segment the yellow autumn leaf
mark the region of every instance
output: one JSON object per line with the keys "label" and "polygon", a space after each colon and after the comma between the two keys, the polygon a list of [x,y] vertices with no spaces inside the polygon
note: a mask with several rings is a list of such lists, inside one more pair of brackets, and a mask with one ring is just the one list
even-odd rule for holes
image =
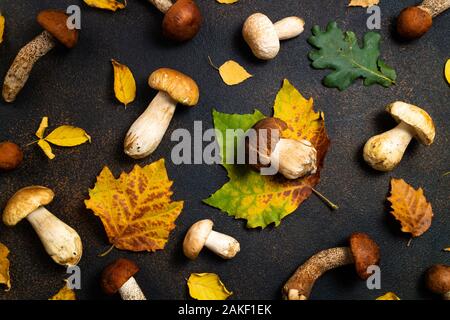
{"label": "yellow autumn leaf", "polygon": [[112,11],[116,11],[118,9],[123,9],[125,8],[127,4],[126,0],[123,3],[115,0],[84,0],[85,3],[90,6],[95,8],[104,9]]}
{"label": "yellow autumn leaf", "polygon": [[53,158],[54,160],[55,156],[52,151],[52,149],[49,143],[43,139],[40,139],[37,143],[38,145],[43,151],[48,158],[52,160]]}
{"label": "yellow autumn leaf", "polygon": [[379,0],[351,0],[348,6],[355,6],[364,7],[368,7],[379,4]]}
{"label": "yellow autumn leaf", "polygon": [[10,263],[7,257],[8,257],[9,253],[10,253],[8,248],[0,242],[0,284],[2,284],[6,286],[6,290],[7,292],[11,288],[11,284],[9,270]]}
{"label": "yellow autumn leaf", "polygon": [[5,25],[5,20],[4,16],[1,15],[1,12],[0,15],[0,45],[3,41],[3,37]]}
{"label": "yellow autumn leaf", "polygon": [[43,139],[44,137],[45,131],[48,127],[48,117],[43,117],[41,121],[40,125],[37,131],[36,130],[36,135],[39,139]]}
{"label": "yellow autumn leaf", "polygon": [[58,293],[51,297],[49,300],[76,300],[76,295],[74,291],[68,287],[67,282],[67,280],[66,279],[66,283],[63,288],[60,289]]}
{"label": "yellow autumn leaf", "polygon": [[238,2],[238,0],[215,0],[219,3],[224,4],[232,4]]}
{"label": "yellow autumn leaf", "polygon": [[446,248],[442,249],[447,252],[450,252],[450,247]]}
{"label": "yellow autumn leaf", "polygon": [[252,77],[252,75],[248,73],[245,69],[236,62],[232,60],[228,60],[230,61],[225,62],[218,70],[224,82],[228,85],[233,86],[231,85],[236,85]]}
{"label": "yellow autumn leaf", "polygon": [[391,292],[387,292],[387,293],[375,299],[378,300],[401,300],[395,293]]}
{"label": "yellow autumn leaf", "polygon": [[122,103],[126,106],[130,103],[134,101],[136,94],[136,83],[133,75],[130,69],[125,65],[121,64],[113,59],[111,60],[114,70],[114,89],[116,98]]}
{"label": "yellow autumn leaf", "polygon": [[448,84],[450,85],[450,59],[448,59],[445,65],[445,77]]}
{"label": "yellow autumn leaf", "polygon": [[59,127],[54,130],[47,136],[45,138],[46,141],[58,146],[65,147],[71,147],[80,145],[88,141],[91,142],[91,137],[82,129],[77,127],[66,125],[64,125]]}
{"label": "yellow autumn leaf", "polygon": [[190,296],[195,299],[200,300],[226,300],[233,293],[229,291],[221,281],[218,275],[211,273],[195,273],[191,274],[187,282]]}

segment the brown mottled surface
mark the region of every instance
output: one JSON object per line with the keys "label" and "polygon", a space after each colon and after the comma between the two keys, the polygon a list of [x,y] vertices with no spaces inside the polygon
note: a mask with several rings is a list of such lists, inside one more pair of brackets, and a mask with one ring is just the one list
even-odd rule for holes
{"label": "brown mottled surface", "polygon": [[[233,294],[232,299],[281,299],[281,287],[301,263],[320,250],[346,244],[348,236],[355,231],[367,232],[381,246],[382,290],[369,291],[350,266],[326,274],[315,285],[310,299],[373,299],[391,290],[403,299],[426,299],[435,297],[425,289],[423,274],[433,264],[448,263],[449,255],[441,249],[450,245],[449,192],[450,176],[442,177],[443,173],[450,170],[449,143],[449,87],[443,78],[443,67],[450,51],[449,35],[450,11],[436,18],[430,31],[416,42],[404,43],[391,36],[394,18],[404,6],[416,4],[414,0],[381,2],[382,24],[382,58],[398,72],[397,85],[387,89],[380,86],[365,87],[359,82],[343,92],[321,86],[321,79],[328,72],[311,69],[307,57],[310,47],[306,40],[314,23],[323,26],[335,19],[342,28],[353,30],[360,36],[365,32],[367,15],[363,8],[346,8],[346,1],[244,0],[233,6],[219,5],[215,1],[199,0],[198,4],[204,15],[204,26],[194,41],[179,45],[170,44],[160,38],[162,14],[145,0],[130,1],[127,9],[113,13],[82,6],[82,28],[78,45],[71,51],[61,49],[53,50],[37,63],[27,84],[13,105],[0,102],[0,140],[11,140],[23,146],[33,141],[42,116],[49,116],[50,129],[65,123],[83,127],[93,137],[93,143],[74,148],[55,148],[56,158],[50,162],[35,144],[24,148],[25,158],[20,170],[0,174],[0,207],[18,188],[35,184],[50,186],[57,195],[48,208],[78,231],[84,242],[84,255],[80,263],[82,270],[82,290],[76,293],[80,299],[106,299],[100,288],[100,275],[103,268],[117,258],[124,257],[135,260],[141,270],[136,277],[145,294],[153,299],[186,299],[187,295],[185,280],[191,272],[216,272]],[[220,166],[194,165],[176,166],[170,163],[171,148],[177,143],[169,141],[171,132],[180,127],[192,131],[194,120],[202,120],[204,128],[212,126],[211,111],[213,107],[223,112],[250,113],[256,107],[269,115],[282,78],[288,78],[305,96],[314,98],[316,107],[324,111],[329,135],[332,141],[318,189],[340,205],[340,211],[332,212],[314,195],[276,228],[270,227],[265,230],[246,230],[244,221],[237,221],[200,202],[226,181],[225,171]],[[187,200],[165,250],[154,253],[131,253],[115,250],[103,259],[96,256],[110,247],[99,218],[84,208],[84,202],[103,166],[108,165],[117,177],[122,170],[130,171],[134,164],[148,164],[162,157],[166,158],[170,178],[174,180],[174,200]],[[192,76],[200,86],[201,96],[197,108],[178,107],[164,140],[154,155],[139,162],[126,157],[122,150],[124,136],[132,123],[144,110],[156,92],[148,88],[147,80],[150,73],[160,67],[170,67]],[[66,271],[49,258],[29,224],[25,220],[12,230],[0,224],[0,241],[10,248],[12,291],[0,292],[0,299],[47,299],[62,286]],[[398,169],[390,173],[377,173],[362,161],[362,147],[369,137],[395,125],[395,121],[384,111],[384,106],[396,100],[402,100],[422,106],[434,119],[437,130],[436,142],[428,148],[412,141]],[[263,63],[254,58],[242,38],[240,29],[245,18],[256,11],[266,12],[274,21],[296,13],[306,20],[306,31],[297,39],[283,42],[277,59]],[[68,0],[17,1],[0,0],[0,9],[6,17],[5,41],[0,46],[0,77],[4,76],[19,49],[43,30],[34,19],[41,9],[64,7],[75,2]],[[407,246],[408,236],[401,233],[398,222],[390,215],[386,198],[391,177],[402,178],[415,187],[423,187],[435,213],[431,229]],[[213,218],[217,230],[237,238],[241,243],[241,251],[233,260],[225,261],[206,251],[193,263],[182,254],[183,236],[191,224],[203,218]],[[128,65],[134,73],[138,85],[137,98],[126,110],[114,99],[111,57]],[[219,64],[229,59],[235,59],[255,76],[239,86],[227,87],[207,61],[207,54]]]}

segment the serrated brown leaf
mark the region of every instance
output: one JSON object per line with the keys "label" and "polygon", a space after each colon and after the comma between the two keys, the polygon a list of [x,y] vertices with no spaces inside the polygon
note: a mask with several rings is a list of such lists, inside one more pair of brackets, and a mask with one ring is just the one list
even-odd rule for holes
{"label": "serrated brown leaf", "polygon": [[392,210],[391,213],[401,224],[403,232],[410,233],[414,237],[418,237],[428,230],[431,225],[433,214],[431,205],[427,200],[424,195],[422,188],[416,190],[402,179],[391,179],[391,195],[388,199],[391,203]]}

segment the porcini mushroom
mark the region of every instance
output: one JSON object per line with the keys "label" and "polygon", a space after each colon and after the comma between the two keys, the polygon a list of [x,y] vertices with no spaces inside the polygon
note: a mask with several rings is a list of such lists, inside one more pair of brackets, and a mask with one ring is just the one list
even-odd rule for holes
{"label": "porcini mushroom", "polygon": [[432,26],[432,19],[446,10],[450,8],[450,0],[424,0],[421,5],[409,7],[402,10],[397,20],[397,33],[402,37],[406,39],[416,39],[424,35]]}
{"label": "porcini mushroom", "polygon": [[324,250],[314,255],[298,268],[289,280],[284,285],[282,294],[284,300],[305,300],[309,299],[311,291],[316,281],[326,272],[335,268],[351,264],[355,264],[357,274],[361,279],[366,280],[372,275],[368,271],[368,267],[379,264],[379,248],[375,241],[370,238],[367,234],[361,233],[355,233],[350,236],[349,243],[349,247],[338,247]]}
{"label": "porcini mushroom", "polygon": [[133,261],[121,258],[115,261],[106,267],[103,271],[101,277],[101,286],[104,292],[108,295],[113,295],[118,292],[123,300],[146,300],[146,298],[139,286],[134,276],[139,270],[138,266]]}
{"label": "porcini mushroom", "polygon": [[298,17],[288,17],[279,21],[274,24],[267,16],[261,13],[256,13],[248,17],[243,26],[242,32],[244,39],[247,43],[256,57],[263,60],[269,60],[275,58],[280,49],[280,41],[289,39],[299,36],[304,30],[304,20]]}
{"label": "porcini mushroom", "polygon": [[124,152],[132,158],[139,159],[146,157],[156,150],[162,139],[169,125],[175,111],[177,103],[189,106],[193,106],[197,104],[199,97],[199,90],[197,84],[189,77],[175,70],[166,68],[155,70],[150,76],[148,82],[150,87],[159,91],[146,110],[133,124],[130,128],[126,136],[124,144]]}
{"label": "porcini mushroom", "polygon": [[205,220],[201,220],[192,225],[185,236],[183,244],[183,250],[186,257],[192,260],[196,259],[203,248],[205,246],[223,259],[232,259],[240,250],[240,243],[234,238],[225,234],[217,232],[213,230],[213,221],[206,219]]}
{"label": "porcini mushroom", "polygon": [[432,119],[428,113],[419,107],[403,102],[397,101],[387,106],[386,111],[390,113],[399,124],[395,128],[381,134],[373,137],[368,140],[364,147],[363,153],[365,161],[374,169],[382,171],[392,171],[400,162],[406,149],[413,137],[416,137],[422,144],[429,145],[433,143],[435,136],[435,127]]}
{"label": "porcini mushroom", "polygon": [[72,48],[76,45],[78,38],[78,30],[67,28],[67,21],[68,17],[64,11],[56,10],[45,10],[40,12],[37,18],[38,23],[43,27],[44,31],[21,49],[12,64],[6,75],[3,86],[2,96],[6,102],[13,102],[20,91],[24,86],[28,79],[31,71],[35,63],[43,56],[56,46],[58,41],[68,48]]}
{"label": "porcini mushroom", "polygon": [[19,146],[12,142],[8,141],[0,142],[0,171],[10,171],[15,169],[22,163],[23,157],[23,153]]}
{"label": "porcini mushroom", "polygon": [[437,294],[440,294],[444,300],[450,300],[450,266],[438,264],[429,268],[426,273],[426,284],[429,290]]}
{"label": "porcini mushroom", "polygon": [[275,164],[278,168],[278,172],[288,179],[296,179],[308,175],[316,173],[317,169],[317,152],[311,142],[304,139],[298,140],[283,138],[283,131],[287,130],[287,125],[283,120],[276,118],[266,118],[256,123],[253,127],[254,133],[254,137],[250,136],[246,141],[247,158],[250,165],[257,170]]}
{"label": "porcini mushroom", "polygon": [[81,258],[82,254],[82,245],[81,240],[77,232],[72,228],[60,220],[44,207],[52,201],[54,197],[54,193],[51,189],[40,186],[30,186],[19,190],[8,201],[3,213],[3,221],[6,226],[14,226],[26,217],[38,235],[46,251],[55,262],[61,265],[68,266],[73,266],[77,264]]}
{"label": "porcini mushroom", "polygon": [[174,3],[170,0],[148,0],[159,10],[165,14],[162,25],[163,30],[163,34],[165,37],[175,41],[183,42],[194,38],[200,29],[202,21],[201,13],[194,0],[178,0]]}

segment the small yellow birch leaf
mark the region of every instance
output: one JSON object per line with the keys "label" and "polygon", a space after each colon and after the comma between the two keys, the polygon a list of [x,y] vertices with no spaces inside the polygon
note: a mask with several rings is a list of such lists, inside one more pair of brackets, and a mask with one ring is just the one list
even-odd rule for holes
{"label": "small yellow birch leaf", "polygon": [[91,137],[83,129],[76,127],[64,125],[57,128],[50,133],[45,139],[46,141],[58,146],[65,147],[71,147],[80,145],[88,141],[91,142]]}
{"label": "small yellow birch leaf", "polygon": [[90,6],[95,8],[104,9],[112,11],[116,11],[118,9],[124,9],[128,3],[125,1],[122,3],[118,1],[114,0],[84,0],[85,3]]}
{"label": "small yellow birch leaf", "polygon": [[134,101],[136,94],[136,85],[135,80],[131,71],[126,65],[121,64],[113,59],[111,60],[114,70],[114,89],[116,98],[122,103],[126,106],[130,103]]}
{"label": "small yellow birch leaf", "polygon": [[45,130],[48,128],[48,117],[43,117],[39,127],[37,131],[36,130],[36,135],[39,139],[43,139],[44,137]]}
{"label": "small yellow birch leaf", "polygon": [[52,151],[52,149],[49,143],[43,139],[40,139],[37,143],[38,145],[44,152],[47,157],[52,160],[53,158],[54,160],[55,156]]}
{"label": "small yellow birch leaf", "polygon": [[379,2],[379,0],[351,0],[348,6],[350,6],[369,7],[375,5],[377,5]]}
{"label": "small yellow birch leaf", "polygon": [[5,25],[5,20],[4,16],[1,15],[1,12],[0,15],[0,45],[3,41],[3,37]]}
{"label": "small yellow birch leaf", "polygon": [[6,287],[5,291],[9,291],[10,287],[11,289],[11,284],[9,270],[10,263],[7,257],[8,257],[9,253],[10,253],[7,247],[1,243],[0,244],[0,284],[2,284],[6,286]]}
{"label": "small yellow birch leaf", "polygon": [[252,75],[248,73],[245,69],[236,62],[232,60],[230,60],[226,62],[219,68],[219,72],[224,82],[229,86],[236,85],[252,77]]}
{"label": "small yellow birch leaf", "polygon": [[375,299],[378,300],[401,300],[395,293],[391,292],[387,292],[387,293]]}
{"label": "small yellow birch leaf", "polygon": [[238,2],[238,0],[215,0],[219,3],[224,4],[232,4]]}
{"label": "small yellow birch leaf", "polygon": [[189,293],[192,298],[199,300],[226,300],[233,293],[229,291],[221,281],[218,275],[211,273],[195,273],[191,274],[187,282],[189,289]]}
{"label": "small yellow birch leaf", "polygon": [[59,292],[49,299],[50,300],[76,300],[76,295],[74,291],[68,287],[67,282],[67,280],[66,279],[66,283],[63,288],[60,289]]}
{"label": "small yellow birch leaf", "polygon": [[445,65],[445,77],[448,84],[450,85],[450,59],[448,59]]}

